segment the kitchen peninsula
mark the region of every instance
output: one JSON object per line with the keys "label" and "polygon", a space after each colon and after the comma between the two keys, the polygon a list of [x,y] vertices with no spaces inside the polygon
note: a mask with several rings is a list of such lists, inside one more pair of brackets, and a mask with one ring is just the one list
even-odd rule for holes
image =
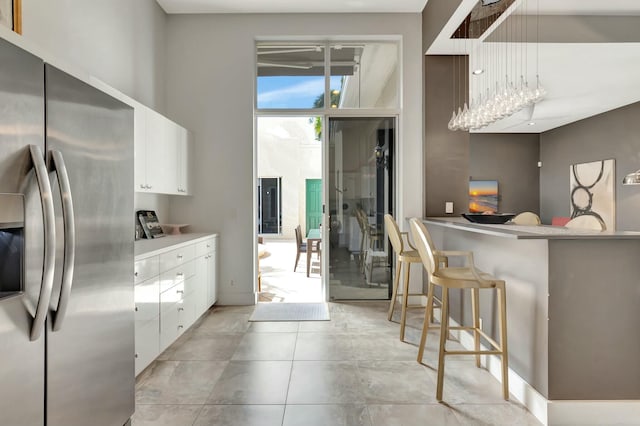
{"label": "kitchen peninsula", "polygon": [[[507,282],[507,300],[509,367],[518,377],[511,375],[511,392],[526,405],[539,419],[548,424],[579,424],[581,419],[601,416],[611,424],[616,418],[633,415],[640,417],[640,285],[640,232],[599,232],[547,226],[485,225],[471,223],[462,218],[447,217],[424,219],[436,247],[441,250],[473,251],[476,266]],[[480,313],[484,330],[495,337],[497,330],[495,300],[487,298],[481,293]],[[470,323],[471,314],[470,300],[462,300],[459,293],[451,294],[451,318],[457,322]]]}

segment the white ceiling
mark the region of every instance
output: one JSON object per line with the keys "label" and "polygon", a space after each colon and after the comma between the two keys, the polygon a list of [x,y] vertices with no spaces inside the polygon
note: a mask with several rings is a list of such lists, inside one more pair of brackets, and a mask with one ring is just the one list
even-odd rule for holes
{"label": "white ceiling", "polygon": [[[640,1],[636,0],[540,0],[540,14],[569,15],[608,15],[612,16],[619,15],[640,15]],[[533,10],[536,6],[536,0],[527,0],[529,9]]]}
{"label": "white ceiling", "polygon": [[[617,108],[640,101],[640,43],[539,43],[539,67],[542,84],[549,94],[532,110],[526,110],[474,132],[481,133],[537,133],[549,130]],[[638,17],[638,36],[640,41],[640,0],[539,0],[540,15],[562,15],[617,16]],[[476,4],[477,0],[463,0],[461,5],[451,18],[427,53],[441,55],[470,53],[473,59],[476,42],[462,42],[449,39],[451,35]],[[531,14],[535,14],[538,7],[538,0],[517,0],[512,9],[523,6],[513,13],[522,14],[525,5]],[[533,76],[529,77],[530,86],[536,77],[532,69]],[[593,28],[598,32],[602,28]]]}
{"label": "white ceiling", "polygon": [[427,0],[288,0],[156,0],[167,13],[305,13],[399,13],[403,12],[412,13],[419,13],[423,10]]}

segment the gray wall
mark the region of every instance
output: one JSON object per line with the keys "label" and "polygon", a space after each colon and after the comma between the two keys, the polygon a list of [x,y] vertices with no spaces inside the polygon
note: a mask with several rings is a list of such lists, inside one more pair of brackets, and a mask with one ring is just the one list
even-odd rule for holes
{"label": "gray wall", "polygon": [[425,162],[425,216],[444,216],[446,200],[454,202],[454,214],[458,215],[467,211],[468,194],[469,164],[470,160],[469,133],[461,131],[452,132],[447,128],[454,106],[454,100],[452,96],[454,56],[437,56],[427,55],[425,59]]}
{"label": "gray wall", "polygon": [[549,222],[553,216],[570,216],[569,174],[570,165],[612,158],[616,160],[616,216],[617,230],[640,230],[640,186],[624,186],[620,183],[625,175],[640,168],[640,106],[640,102],[543,133],[540,137],[540,157],[543,163],[540,178],[540,190],[541,215],[543,222]]}
{"label": "gray wall", "polygon": [[540,206],[539,192],[540,188],[539,183],[540,175],[538,165],[539,154],[539,134],[470,134],[470,161],[469,178],[473,180],[497,180],[499,191],[499,211],[517,213],[525,211],[531,211],[539,214]]}
{"label": "gray wall", "polygon": [[422,52],[425,53],[436,39],[453,14],[458,8],[462,2],[462,0],[429,0],[422,12],[422,24],[423,28],[422,37]]}
{"label": "gray wall", "polygon": [[193,224],[192,230],[220,231],[220,278],[219,295],[221,304],[248,304],[254,302],[256,218],[253,208],[256,183],[254,179],[254,116],[255,40],[278,37],[322,39],[347,37],[358,38],[402,38],[402,100],[398,150],[398,217],[418,216],[422,214],[423,174],[422,153],[423,117],[421,85],[423,80],[423,57],[421,53],[421,14],[264,14],[172,15],[168,17],[167,38],[167,97],[170,116],[195,133],[195,150],[194,197],[184,197],[169,207],[172,220]]}
{"label": "gray wall", "polygon": [[40,0],[23,1],[23,37],[59,61],[79,68],[138,101],[160,112],[164,111],[165,28],[166,24],[166,15],[155,0],[68,0],[62,1]]}

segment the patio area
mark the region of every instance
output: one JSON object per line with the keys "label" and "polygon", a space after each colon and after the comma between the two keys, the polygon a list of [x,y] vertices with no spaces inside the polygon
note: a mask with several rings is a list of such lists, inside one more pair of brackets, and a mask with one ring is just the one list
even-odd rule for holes
{"label": "patio area", "polygon": [[[259,302],[310,303],[324,302],[320,271],[320,261],[316,253],[312,254],[310,270],[310,276],[306,277],[306,254],[302,252],[295,273],[293,270],[296,254],[295,240],[273,239],[264,238],[264,243],[259,250],[266,250],[269,254],[259,261],[262,285],[259,295]],[[372,282],[368,281],[358,265],[356,258],[345,249],[335,249],[334,258],[335,264],[329,281],[331,300],[387,300],[389,296],[390,275],[388,267],[377,265],[372,270]]]}
{"label": "patio area", "polygon": [[322,292],[320,269],[320,262],[316,254],[312,254],[310,274],[308,278],[306,274],[306,254],[302,252],[295,272],[293,270],[296,254],[296,240],[269,239],[264,237],[264,249],[270,252],[268,256],[260,260],[261,286],[262,290],[259,294],[259,302],[311,303],[325,301]]}

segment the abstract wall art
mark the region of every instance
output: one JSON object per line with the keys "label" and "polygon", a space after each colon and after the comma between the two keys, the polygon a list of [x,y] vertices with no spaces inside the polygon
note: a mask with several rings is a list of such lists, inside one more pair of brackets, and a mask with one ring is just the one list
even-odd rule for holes
{"label": "abstract wall art", "polygon": [[604,224],[606,230],[615,231],[615,159],[606,160],[570,165],[570,194],[571,218],[586,215],[593,216]]}

